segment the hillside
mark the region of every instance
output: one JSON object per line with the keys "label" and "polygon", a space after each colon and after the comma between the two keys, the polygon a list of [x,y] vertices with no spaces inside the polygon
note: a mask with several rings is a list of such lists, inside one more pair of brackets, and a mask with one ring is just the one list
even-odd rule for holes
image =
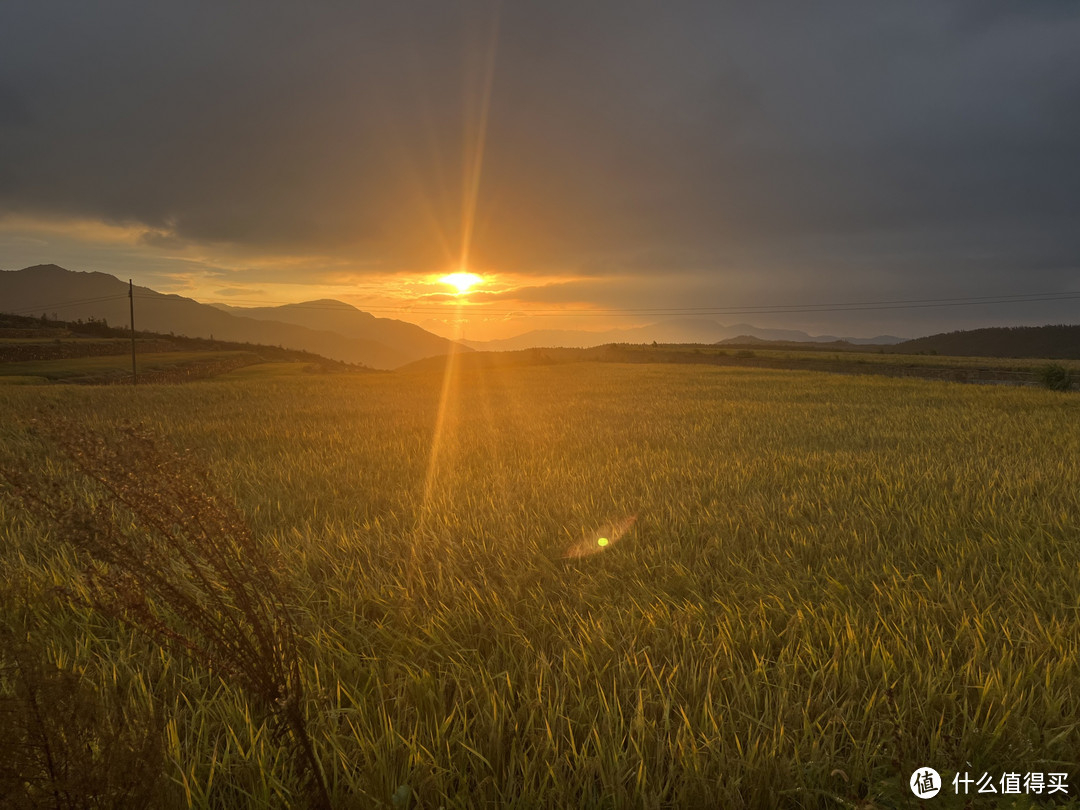
{"label": "hillside", "polygon": [[[365,330],[353,329],[348,336],[329,328],[325,317],[312,318],[309,325],[269,319],[265,311],[253,318],[177,295],[165,295],[147,287],[135,286],[135,328],[186,336],[273,345],[312,352],[332,359],[377,368],[390,369],[418,359],[447,352],[452,342],[410,325],[371,316]],[[97,272],[75,272],[53,265],[39,265],[21,270],[0,272],[0,312],[76,320],[100,320],[124,325],[129,319],[128,284],[113,276]],[[365,314],[350,307],[359,322]]]}
{"label": "hillside", "polygon": [[331,331],[348,338],[374,341],[395,347],[410,347],[409,353],[425,357],[446,354],[450,341],[429,332],[414,324],[394,319],[380,318],[341,301],[329,298],[273,307],[237,307],[219,304],[215,308],[240,317],[293,324],[311,329]]}
{"label": "hillside", "polygon": [[[111,327],[101,321],[67,322],[0,314],[0,384],[59,382],[106,384],[131,382],[131,336],[129,330]],[[192,338],[138,331],[134,337],[139,382],[183,382],[224,374],[251,367],[289,369],[291,373],[317,373],[368,372],[369,368],[330,359],[308,352],[272,346]]]}
{"label": "hillside", "polygon": [[891,347],[887,351],[909,354],[928,353],[975,357],[1015,357],[1061,359],[1080,359],[1080,325],[1047,325],[1036,327],[997,327],[944,333],[907,341]]}

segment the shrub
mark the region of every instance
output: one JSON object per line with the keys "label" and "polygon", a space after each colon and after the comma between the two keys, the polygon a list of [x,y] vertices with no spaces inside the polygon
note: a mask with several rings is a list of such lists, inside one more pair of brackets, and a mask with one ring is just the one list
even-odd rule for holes
{"label": "shrub", "polygon": [[1074,386],[1074,377],[1072,371],[1059,364],[1048,364],[1041,367],[1037,373],[1039,382],[1045,387],[1051,390],[1060,391],[1068,391]]}

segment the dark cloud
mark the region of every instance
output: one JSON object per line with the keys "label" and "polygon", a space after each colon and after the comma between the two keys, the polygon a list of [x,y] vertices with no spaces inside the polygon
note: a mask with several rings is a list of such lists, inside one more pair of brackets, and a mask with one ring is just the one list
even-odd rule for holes
{"label": "dark cloud", "polygon": [[7,129],[14,129],[30,124],[29,107],[24,97],[10,86],[0,83],[0,127]]}
{"label": "dark cloud", "polygon": [[139,239],[140,243],[150,246],[175,250],[183,247],[186,245],[185,241],[172,233],[155,230],[147,230],[140,235]]}
{"label": "dark cloud", "polygon": [[472,254],[479,268],[583,275],[679,273],[699,279],[698,288],[756,273],[765,297],[783,289],[820,288],[825,299],[863,284],[884,291],[917,288],[1061,286],[1075,275],[1080,248],[1080,6],[1066,2],[766,3],[551,2],[530,4],[404,3],[14,2],[0,7],[0,209],[27,213],[70,214],[144,226],[146,244],[226,243],[255,251],[333,254],[381,269],[438,270],[459,251],[468,148],[478,132],[489,33],[497,17],[499,35]]}

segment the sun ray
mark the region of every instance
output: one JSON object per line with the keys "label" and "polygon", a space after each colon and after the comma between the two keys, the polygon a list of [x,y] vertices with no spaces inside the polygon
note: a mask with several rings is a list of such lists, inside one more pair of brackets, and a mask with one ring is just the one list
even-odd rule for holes
{"label": "sun ray", "polygon": [[[464,119],[466,152],[463,159],[462,206],[462,224],[459,266],[464,268],[469,266],[486,144],[500,24],[500,7],[495,5],[487,23],[486,48],[480,51],[483,59],[481,66],[479,108],[475,117],[466,115]],[[467,151],[471,142],[472,152]],[[470,131],[470,127],[475,127],[475,131]]]}
{"label": "sun ray", "polygon": [[[461,239],[458,266],[460,270],[439,280],[456,288],[460,296],[482,281],[482,277],[467,271],[472,245],[490,109],[499,29],[499,6],[495,5],[485,24],[482,34],[486,39],[485,47],[475,52],[482,54],[478,110],[469,106],[470,97],[467,86],[463,119],[464,133],[462,164],[463,168],[461,212]],[[408,594],[413,594],[419,546],[433,518],[431,514],[448,425],[453,421],[451,413],[456,407],[458,398],[458,348],[455,344],[447,355],[429,458],[411,548],[409,565],[406,576],[406,587]],[[456,307],[459,330],[457,339],[461,338],[463,300],[459,300]],[[473,77],[466,75],[466,83]]]}

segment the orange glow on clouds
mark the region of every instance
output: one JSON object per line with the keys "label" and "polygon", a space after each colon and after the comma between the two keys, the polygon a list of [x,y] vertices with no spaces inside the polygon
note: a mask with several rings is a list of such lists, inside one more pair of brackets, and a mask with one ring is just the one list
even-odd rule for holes
{"label": "orange glow on clouds", "polygon": [[[257,251],[245,246],[187,241],[170,230],[154,229],[138,223],[114,223],[91,218],[0,213],[0,246],[6,270],[50,261],[77,271],[104,271],[165,293],[183,295],[205,303],[222,303],[242,307],[279,305],[329,299],[340,300],[378,317],[405,320],[453,340],[467,321],[469,338],[476,340],[508,338],[530,329],[567,328],[599,329],[626,325],[625,320],[579,317],[593,308],[587,300],[536,299],[535,290],[582,281],[578,275],[557,273],[473,272],[456,260],[440,273],[422,267],[392,268],[376,257],[329,253],[314,254]],[[531,317],[536,310],[544,312],[542,320]]]}

